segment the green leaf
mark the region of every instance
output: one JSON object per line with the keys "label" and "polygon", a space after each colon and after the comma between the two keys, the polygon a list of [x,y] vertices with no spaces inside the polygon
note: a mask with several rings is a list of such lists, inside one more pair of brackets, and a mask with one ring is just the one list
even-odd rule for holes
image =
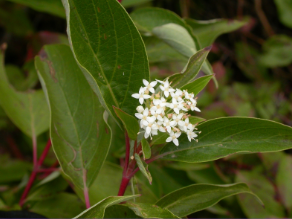
{"label": "green leaf", "polygon": [[205,209],[214,205],[221,200],[230,196],[235,195],[242,193],[248,193],[253,195],[261,202],[259,198],[255,194],[251,192],[247,185],[243,183],[239,183],[237,184],[216,185],[208,184],[197,184],[184,187],[169,194],[157,201],[156,205],[169,210],[174,214],[180,217],[184,217],[195,212]]}
{"label": "green leaf", "polygon": [[289,155],[286,154],[278,160],[279,162],[279,164],[276,176],[276,181],[277,187],[279,191],[280,197],[283,203],[283,204],[289,211],[290,213],[292,210],[292,189],[291,185],[292,179],[292,175],[291,171],[292,165],[292,157]]}
{"label": "green leaf", "polygon": [[136,195],[132,196],[118,196],[108,197],[102,200],[84,211],[80,214],[73,218],[102,218],[104,217],[105,209],[110,206],[117,204],[118,204],[121,202],[127,201],[134,198],[139,196],[140,195]]}
{"label": "green leaf", "polygon": [[234,31],[238,29],[246,24],[246,21],[231,20],[223,19],[218,19],[203,21],[196,20],[188,18],[184,20],[186,21],[186,22],[192,29],[192,33],[197,37],[201,47],[202,48],[212,45],[216,38],[222,34]]}
{"label": "green leaf", "polygon": [[46,12],[50,14],[55,15],[60,17],[65,18],[65,13],[64,9],[60,0],[20,0],[7,0],[9,1],[25,5],[34,9],[35,10],[43,12]]}
{"label": "green leaf", "polygon": [[275,4],[276,4],[279,16],[280,21],[285,25],[288,27],[292,28],[292,2],[289,0],[274,0]]}
{"label": "green leaf", "polygon": [[97,97],[91,89],[75,60],[70,49],[67,45],[47,45],[41,53],[35,60],[36,65],[43,88],[46,92],[51,110],[51,138],[54,151],[65,174],[69,176],[75,185],[84,188],[88,187],[96,177],[107,155],[111,141],[111,131],[107,123],[107,116],[103,114],[104,110],[100,104]]}
{"label": "green leaf", "polygon": [[[189,58],[197,51],[197,41],[196,37],[192,33],[191,28],[186,24],[184,20],[171,11],[159,8],[143,8],[135,11],[130,14],[137,27],[140,31],[145,32],[149,35],[149,33],[154,34],[153,30],[157,27],[163,28],[158,30],[159,34],[162,39],[165,39],[167,43],[179,52]],[[203,64],[203,71],[207,74],[213,74],[212,68],[207,62]],[[179,36],[173,29],[178,29],[184,36]],[[185,45],[184,48],[183,49],[178,45],[182,43]],[[176,42],[178,37],[181,40],[178,42]],[[185,46],[189,46],[192,49],[188,49]],[[190,36],[193,40],[191,42]]]}
{"label": "green leaf", "polygon": [[113,107],[116,114],[122,122],[124,126],[127,131],[128,135],[131,139],[136,140],[137,138],[137,133],[138,133],[140,128],[139,125],[138,120],[134,117],[126,113],[120,109],[114,106]]}
{"label": "green leaf", "polygon": [[[120,166],[111,163],[105,162],[100,172],[94,181],[89,189],[89,195],[91,203],[95,203],[99,202],[109,196],[117,196],[118,192],[122,178],[122,174],[123,170]],[[154,193],[147,187],[145,183],[138,179],[136,187],[139,188],[134,192],[142,196],[136,199],[137,202],[146,203],[153,203],[158,200]],[[84,198],[82,190],[77,187],[76,186],[75,190],[79,197],[83,199]],[[129,185],[124,195],[131,195],[132,193]]]}
{"label": "green leaf", "polygon": [[247,183],[252,191],[264,202],[265,208],[262,207],[253,197],[248,194],[240,194],[238,197],[239,203],[241,206],[243,211],[247,217],[252,218],[281,218],[285,217],[284,208],[276,199],[275,201],[276,194],[275,189],[272,183],[257,169],[250,171],[238,171],[236,178],[236,182],[242,182]]}
{"label": "green leaf", "polygon": [[152,184],[152,177],[148,169],[148,167],[146,163],[142,161],[139,155],[135,153],[135,155],[134,156],[138,166],[143,175],[147,178],[150,184]]}
{"label": "green leaf", "polygon": [[196,97],[200,91],[202,91],[212,78],[214,76],[210,75],[212,76],[204,76],[199,78],[194,81],[187,84],[182,87],[181,86],[181,90],[186,90],[190,93],[193,93]]}
{"label": "green leaf", "polygon": [[71,218],[73,217],[85,209],[84,205],[81,201],[76,195],[64,192],[55,196],[52,198],[41,201],[31,202],[27,203],[31,206],[29,210],[36,213],[40,214],[48,218]]}
{"label": "green leaf", "polygon": [[292,61],[292,56],[291,52],[292,48],[292,38],[285,35],[276,35],[271,37],[264,43],[263,48],[264,52],[263,54],[259,56],[259,63],[267,67],[281,67],[289,65]]}
{"label": "green leaf", "polygon": [[161,40],[154,36],[143,36],[143,40],[145,44],[148,57],[149,61],[149,63],[166,62],[180,61],[180,62],[184,63],[188,61],[188,59],[170,46]]}
{"label": "green leaf", "polygon": [[[49,127],[49,110],[44,94],[42,90],[32,90],[25,92],[21,92],[17,91],[10,85],[7,77],[5,72],[4,63],[4,52],[2,49],[0,52],[0,103],[2,107],[7,115],[18,128],[27,135],[34,138],[40,134],[46,131]],[[9,99],[9,101],[6,100]]]}
{"label": "green leaf", "polygon": [[[112,117],[114,117],[118,123],[120,123],[112,107],[114,105],[130,115],[134,115],[138,102],[131,95],[139,92],[139,88],[143,85],[142,79],[149,80],[149,70],[148,61],[144,45],[140,35],[126,11],[117,0],[106,0],[102,1],[94,0],[62,0],[66,10],[67,18],[69,40],[75,57],[78,63],[81,67],[86,78],[94,91],[98,95],[99,100]],[[86,5],[86,10],[83,9]]]}
{"label": "green leaf", "polygon": [[179,146],[175,146],[173,143],[169,143],[164,146],[160,152],[162,159],[194,163],[210,161],[218,159],[234,153],[245,153],[268,152],[274,152],[292,148],[292,128],[279,123],[267,120],[253,118],[235,117],[220,118],[211,120],[202,123],[197,126],[198,130],[202,132],[198,137],[198,142],[195,141],[189,142],[186,135],[182,135],[179,139]]}
{"label": "green leaf", "polygon": [[179,218],[173,214],[167,209],[160,208],[160,207],[155,205],[144,203],[134,203],[130,202],[123,205],[126,206],[133,210],[137,216],[139,216],[145,218]]}
{"label": "green leaf", "polygon": [[206,119],[199,117],[194,116],[190,116],[189,118],[189,122],[192,124],[196,124],[201,122],[206,121]]}
{"label": "green leaf", "polygon": [[142,146],[143,157],[144,161],[145,159],[149,159],[151,156],[151,150],[150,146],[148,142],[144,137],[141,142]]}
{"label": "green leaf", "polygon": [[171,76],[170,75],[169,81],[172,81],[172,86],[175,87],[179,88],[183,87],[189,83],[192,82],[199,72],[203,64],[206,59],[208,54],[209,54],[210,48],[206,48],[199,51],[190,58],[184,70],[180,73],[175,74]]}
{"label": "green leaf", "polygon": [[158,38],[162,40],[168,44],[183,55],[187,57],[191,57],[192,55],[196,53],[196,46],[191,36],[185,28],[177,24],[173,23],[169,23],[164,25],[156,27],[152,30],[153,34],[155,34]]}

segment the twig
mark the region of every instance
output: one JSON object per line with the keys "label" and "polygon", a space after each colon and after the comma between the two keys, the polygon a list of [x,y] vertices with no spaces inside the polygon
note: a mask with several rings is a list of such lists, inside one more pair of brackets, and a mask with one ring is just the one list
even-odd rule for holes
{"label": "twig", "polygon": [[22,154],[16,144],[14,140],[11,136],[8,136],[6,137],[6,141],[9,145],[9,149],[10,148],[14,156],[20,160],[24,160],[24,158]]}
{"label": "twig", "polygon": [[30,177],[28,182],[20,199],[19,204],[21,206],[23,205],[26,198],[32,186],[38,172],[38,169],[42,164],[44,160],[48,153],[51,146],[51,142],[52,141],[48,140],[47,144],[44,149],[40,158],[33,170]]}
{"label": "twig", "polygon": [[260,0],[255,0],[255,9],[258,16],[268,36],[270,36],[274,35],[274,32],[263,10],[262,9],[262,1]]}

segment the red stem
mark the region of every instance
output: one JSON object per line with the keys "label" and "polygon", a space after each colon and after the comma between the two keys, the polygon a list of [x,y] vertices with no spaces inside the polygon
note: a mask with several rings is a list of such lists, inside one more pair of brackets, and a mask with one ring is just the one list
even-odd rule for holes
{"label": "red stem", "polygon": [[121,3],[122,1],[123,0],[119,0],[117,1]]}
{"label": "red stem", "polygon": [[86,207],[87,209],[90,208],[90,201],[89,196],[88,189],[85,185],[84,190],[84,195]]}
{"label": "red stem", "polygon": [[37,169],[37,172],[49,172],[50,173],[55,171],[59,171],[61,169],[57,168],[47,168],[45,169]]}
{"label": "red stem", "polygon": [[131,178],[124,176],[123,176],[120,187],[118,194],[118,196],[123,196],[130,180]]}
{"label": "red stem", "polygon": [[38,162],[36,162],[36,166],[34,166],[33,172],[31,174],[28,182],[20,199],[19,204],[21,206],[23,205],[26,198],[30,190],[38,172],[38,169],[42,164],[45,158],[48,153],[51,146],[51,142],[52,141],[48,140],[47,144],[44,149],[42,154]]}

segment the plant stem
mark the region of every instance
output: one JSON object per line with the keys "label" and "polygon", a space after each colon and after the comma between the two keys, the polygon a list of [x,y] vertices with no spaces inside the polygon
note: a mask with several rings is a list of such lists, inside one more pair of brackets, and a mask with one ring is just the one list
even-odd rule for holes
{"label": "plant stem", "polygon": [[129,161],[130,151],[130,141],[129,137],[127,133],[127,130],[125,133],[126,152],[125,159],[123,174],[123,176],[125,175],[128,168]]}
{"label": "plant stem", "polygon": [[42,164],[44,160],[48,153],[51,146],[51,142],[49,139],[45,147],[39,160],[34,167],[34,168],[31,174],[28,182],[20,199],[19,204],[21,206],[23,205],[26,198],[32,186],[38,172],[38,169]]}
{"label": "plant stem", "polygon": [[84,190],[84,195],[86,207],[87,209],[90,208],[90,203],[88,189],[85,185]]}
{"label": "plant stem", "polygon": [[130,180],[131,178],[124,176],[123,176],[120,187],[118,194],[118,196],[123,196]]}

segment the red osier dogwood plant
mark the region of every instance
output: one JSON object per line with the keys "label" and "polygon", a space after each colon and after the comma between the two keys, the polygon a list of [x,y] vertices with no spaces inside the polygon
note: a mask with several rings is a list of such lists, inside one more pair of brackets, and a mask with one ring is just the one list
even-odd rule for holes
{"label": "red osier dogwood plant", "polygon": [[[211,80],[217,85],[216,77],[207,59],[213,41],[206,41],[195,34],[195,20],[183,20],[172,12],[158,8],[142,8],[128,14],[122,5],[116,0],[61,0],[66,12],[68,44],[45,45],[35,58],[35,66],[43,90],[26,93],[18,91],[11,87],[5,73],[4,62],[5,44],[1,49],[0,93],[10,95],[12,100],[1,105],[14,124],[33,140],[33,171],[26,183],[18,204],[25,209],[37,209],[36,190],[47,182],[54,181],[56,190],[62,183],[56,183],[56,179],[69,183],[74,191],[85,203],[84,209],[74,209],[76,218],[130,217],[159,218],[180,218],[210,207],[227,197],[241,193],[250,193],[261,203],[260,199],[253,193],[245,183],[225,184],[193,184],[179,188],[173,185],[171,178],[164,179],[165,176],[153,162],[168,163],[202,163],[219,159],[237,153],[274,152],[292,148],[292,128],[276,122],[261,119],[244,117],[225,117],[209,120],[199,117],[200,100],[197,96]],[[149,60],[145,47],[150,40],[187,59],[188,61],[182,71],[165,78],[156,79],[149,73]],[[50,138],[41,156],[37,160],[37,136],[48,129],[50,133]],[[51,145],[58,161],[49,168],[41,168]],[[38,173],[43,173],[44,181],[34,185]],[[57,200],[66,202],[68,194],[62,194]],[[230,32],[245,24],[238,21]],[[14,108],[21,105],[21,110]],[[57,171],[60,175],[54,175]]]}

